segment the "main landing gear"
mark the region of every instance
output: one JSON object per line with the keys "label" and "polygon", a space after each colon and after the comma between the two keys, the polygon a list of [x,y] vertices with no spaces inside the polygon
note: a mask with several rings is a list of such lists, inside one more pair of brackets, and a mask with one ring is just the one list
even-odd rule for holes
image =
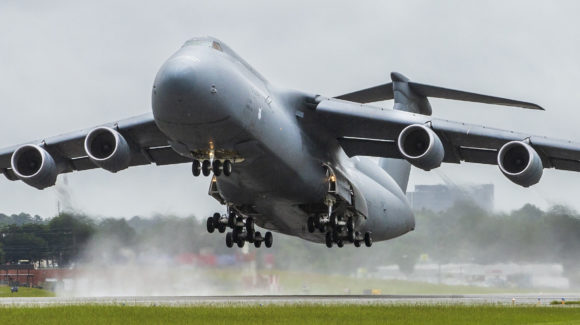
{"label": "main landing gear", "polygon": [[327,247],[330,248],[335,244],[340,248],[347,242],[353,243],[355,247],[360,247],[363,242],[367,248],[372,246],[372,236],[371,232],[365,232],[364,234],[355,230],[355,223],[353,217],[346,218],[338,216],[335,214],[331,214],[330,217],[321,216],[319,217],[309,217],[307,221],[307,228],[310,233],[314,233],[318,229],[321,233],[325,233],[325,242]]}
{"label": "main landing gear", "polygon": [[230,176],[232,172],[233,163],[229,160],[224,160],[223,162],[220,160],[213,160],[213,162],[209,160],[204,160],[202,161],[195,159],[192,164],[192,174],[197,177],[201,175],[208,176],[212,173],[216,176],[224,175],[226,176]]}
{"label": "main landing gear", "polygon": [[232,231],[226,233],[226,247],[233,247],[235,243],[240,248],[244,247],[246,242],[253,244],[257,248],[261,247],[263,242],[265,247],[270,248],[273,243],[273,238],[272,233],[268,231],[263,236],[259,231],[255,231],[255,224],[252,217],[244,218],[243,216],[239,216],[231,209],[226,216],[216,213],[207,219],[207,229],[209,233],[213,233],[216,229],[221,233],[225,232],[227,227],[232,229]]}

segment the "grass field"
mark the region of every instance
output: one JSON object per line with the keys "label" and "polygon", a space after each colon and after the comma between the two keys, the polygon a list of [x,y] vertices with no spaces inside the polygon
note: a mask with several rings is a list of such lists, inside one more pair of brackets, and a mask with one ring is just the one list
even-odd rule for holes
{"label": "grass field", "polygon": [[390,306],[362,306],[358,305],[324,306],[319,305],[267,306],[241,306],[209,307],[205,306],[187,307],[163,307],[93,306],[82,306],[36,307],[13,307],[0,309],[0,324],[211,324],[374,324],[546,324],[580,324],[580,308],[568,307],[513,307],[491,306],[412,306],[408,305]]}
{"label": "grass field", "polygon": [[5,297],[53,297],[54,293],[50,291],[39,289],[34,288],[18,287],[19,291],[16,293],[11,293],[9,286],[0,286],[0,298]]}

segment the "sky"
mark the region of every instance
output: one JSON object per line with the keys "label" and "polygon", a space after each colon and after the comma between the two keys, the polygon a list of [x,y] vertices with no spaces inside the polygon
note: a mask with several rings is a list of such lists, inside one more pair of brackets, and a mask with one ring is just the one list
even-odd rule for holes
{"label": "sky", "polygon": [[[570,140],[579,140],[580,100],[580,19],[580,1],[541,1],[290,1],[107,1],[51,1],[0,1],[0,148],[129,117],[150,111],[151,88],[156,72],[166,59],[190,37],[209,35],[220,38],[275,85],[332,96],[388,82],[390,71],[401,72],[413,81],[534,102],[546,108],[545,112],[434,99],[430,100],[436,117]],[[114,175],[101,169],[60,176],[56,187],[40,191],[23,184],[0,178],[0,213],[25,212],[48,217],[57,213],[57,204],[93,215],[126,217],[165,214],[204,216],[224,209],[208,195],[209,179],[191,177],[189,165],[157,166],[134,167]],[[506,211],[518,208],[528,202],[544,208],[554,204],[565,204],[580,210],[580,174],[546,169],[541,183],[526,190],[504,178],[496,166],[462,164],[444,166],[433,172],[412,170],[411,185],[441,183],[445,177],[459,185],[494,183],[496,187],[496,209]]]}

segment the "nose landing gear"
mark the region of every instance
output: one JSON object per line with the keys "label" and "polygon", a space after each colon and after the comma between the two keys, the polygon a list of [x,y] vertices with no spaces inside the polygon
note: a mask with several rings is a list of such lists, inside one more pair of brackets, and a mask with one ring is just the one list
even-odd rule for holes
{"label": "nose landing gear", "polygon": [[192,164],[192,174],[196,177],[202,174],[207,177],[213,172],[214,176],[219,176],[223,174],[225,176],[230,176],[232,172],[233,164],[230,160],[227,159],[222,162],[221,160],[215,160],[211,161],[206,159],[202,161],[195,159]]}

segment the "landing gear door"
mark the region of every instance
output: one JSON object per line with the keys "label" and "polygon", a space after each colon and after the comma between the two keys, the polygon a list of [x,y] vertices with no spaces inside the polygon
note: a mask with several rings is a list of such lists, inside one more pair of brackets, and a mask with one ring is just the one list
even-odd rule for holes
{"label": "landing gear door", "polygon": [[353,184],[351,184],[353,193],[352,197],[353,205],[355,209],[358,213],[362,215],[363,218],[366,218],[368,215],[368,208],[366,200],[363,195],[359,188]]}

